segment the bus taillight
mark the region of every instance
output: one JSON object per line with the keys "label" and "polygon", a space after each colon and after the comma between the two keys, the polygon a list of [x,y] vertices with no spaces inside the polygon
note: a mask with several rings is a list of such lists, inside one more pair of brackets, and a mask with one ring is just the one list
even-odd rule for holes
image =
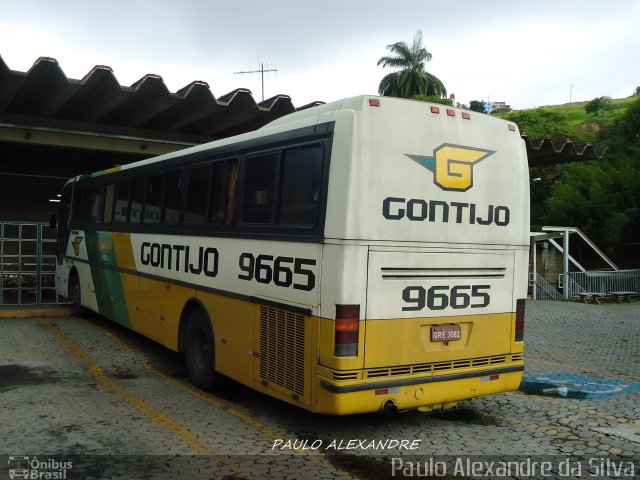
{"label": "bus taillight", "polygon": [[334,350],[334,355],[339,357],[352,356],[356,356],[358,352],[359,322],[360,305],[336,305],[335,333]]}
{"label": "bus taillight", "polygon": [[515,334],[515,341],[523,341],[524,337],[524,332],[525,310],[525,299],[517,299],[516,304],[516,311]]}

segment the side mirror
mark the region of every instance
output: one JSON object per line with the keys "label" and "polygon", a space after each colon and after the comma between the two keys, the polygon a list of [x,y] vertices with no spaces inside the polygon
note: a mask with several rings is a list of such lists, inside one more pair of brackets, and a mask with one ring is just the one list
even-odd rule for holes
{"label": "side mirror", "polygon": [[56,227],[57,229],[57,215],[55,214],[51,214],[49,224],[49,228],[55,229]]}

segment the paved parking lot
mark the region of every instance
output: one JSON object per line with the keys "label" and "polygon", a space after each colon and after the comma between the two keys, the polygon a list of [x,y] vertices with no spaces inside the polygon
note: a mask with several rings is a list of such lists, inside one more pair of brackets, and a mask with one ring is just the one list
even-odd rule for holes
{"label": "paved parking lot", "polygon": [[[473,400],[441,415],[410,412],[392,416],[366,415],[331,417],[307,413],[228,381],[217,392],[205,393],[190,386],[181,357],[146,339],[101,318],[0,318],[0,479],[19,476],[28,468],[39,473],[39,478],[319,478],[350,478],[373,479],[427,476],[433,478],[500,478],[535,478],[520,471],[499,471],[508,462],[537,462],[539,478],[640,478],[640,303],[592,305],[576,303],[528,301],[526,319],[526,390]],[[543,469],[544,462],[554,464],[548,476]]]}

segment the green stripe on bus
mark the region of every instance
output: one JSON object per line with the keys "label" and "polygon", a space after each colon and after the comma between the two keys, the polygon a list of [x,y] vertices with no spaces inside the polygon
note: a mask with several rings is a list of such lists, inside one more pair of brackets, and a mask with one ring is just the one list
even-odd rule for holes
{"label": "green stripe on bus", "polygon": [[111,232],[86,232],[86,244],[90,263],[92,261],[91,272],[98,305],[99,313],[127,327],[131,327],[123,288],[119,272],[115,269],[107,268],[98,265],[106,265],[117,267],[117,262]]}

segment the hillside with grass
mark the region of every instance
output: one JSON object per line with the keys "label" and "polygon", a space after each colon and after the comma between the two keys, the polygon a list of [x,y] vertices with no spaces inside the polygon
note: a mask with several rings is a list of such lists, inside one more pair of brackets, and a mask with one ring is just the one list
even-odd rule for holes
{"label": "hillside with grass", "polygon": [[569,127],[575,132],[576,138],[580,138],[584,141],[595,141],[597,138],[596,132],[600,130],[604,125],[609,125],[622,118],[624,114],[631,105],[640,98],[640,95],[635,95],[624,98],[616,99],[611,99],[608,107],[603,110],[601,115],[589,113],[584,109],[590,101],[568,103],[566,104],[542,107],[542,108],[565,116]]}
{"label": "hillside with grass", "polygon": [[[632,104],[640,99],[640,93],[624,98],[610,99],[602,110],[596,113],[588,113],[586,107],[592,101],[575,102],[557,105],[544,106],[533,109],[513,111],[498,111],[493,115],[511,120],[519,124],[521,131],[532,137],[538,137],[549,136],[560,139],[569,138],[578,143],[597,143],[599,130],[621,119]],[[542,119],[535,119],[538,115]]]}

